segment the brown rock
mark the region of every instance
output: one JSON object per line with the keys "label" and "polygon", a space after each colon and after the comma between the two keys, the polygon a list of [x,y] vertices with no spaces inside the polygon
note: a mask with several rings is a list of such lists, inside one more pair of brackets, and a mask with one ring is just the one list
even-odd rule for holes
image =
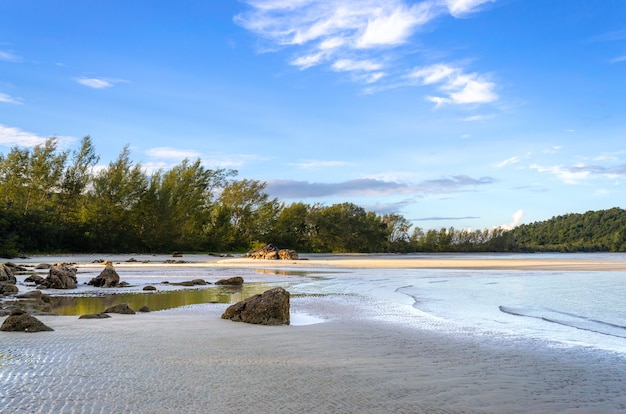
{"label": "brown rock", "polygon": [[96,287],[101,287],[106,288],[119,286],[120,280],[119,276],[112,265],[108,264],[102,272],[96,277],[91,279],[88,283],[88,285],[92,285]]}
{"label": "brown rock", "polygon": [[289,299],[291,294],[282,288],[275,288],[258,295],[256,295],[228,307],[221,317],[223,319],[229,319],[233,321],[238,321],[255,324],[272,325],[288,325],[290,322],[290,306]]}
{"label": "brown rock", "polygon": [[297,260],[300,258],[295,250],[285,249],[280,249],[278,253],[280,259],[283,260]]}
{"label": "brown rock", "polygon": [[127,303],[123,303],[121,304],[115,305],[106,309],[103,313],[109,313],[128,314],[135,314],[135,311],[130,308]]}
{"label": "brown rock", "polygon": [[104,313],[92,314],[85,314],[80,316],[79,319],[98,319],[111,318],[111,316],[103,312]]}
{"label": "brown rock", "polygon": [[29,332],[52,331],[54,330],[39,320],[20,309],[15,309],[5,320],[0,329],[0,331],[21,332]]}
{"label": "brown rock", "polygon": [[13,284],[15,284],[17,281],[10,267],[5,264],[0,264],[0,282],[5,282]]}
{"label": "brown rock", "polygon": [[77,270],[76,268],[68,265],[58,264],[50,268],[48,277],[41,283],[42,286],[55,289],[73,289],[77,287],[77,280],[76,276]]}
{"label": "brown rock", "polygon": [[215,284],[218,285],[233,285],[238,286],[243,285],[244,281],[242,277],[238,276],[234,277],[230,277],[232,278],[218,280]]}
{"label": "brown rock", "polygon": [[155,291],[158,289],[154,286],[150,285],[147,285],[143,287],[143,290],[146,291]]}
{"label": "brown rock", "polygon": [[14,284],[9,283],[5,282],[0,282],[0,295],[10,295],[17,294],[19,291],[18,287]]}

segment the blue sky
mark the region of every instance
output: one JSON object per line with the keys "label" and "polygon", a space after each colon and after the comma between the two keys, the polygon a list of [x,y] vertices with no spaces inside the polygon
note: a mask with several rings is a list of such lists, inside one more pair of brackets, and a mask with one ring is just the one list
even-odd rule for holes
{"label": "blue sky", "polygon": [[62,149],[75,149],[84,135],[91,135],[103,165],[115,159],[125,145],[131,146],[131,159],[149,169],[172,167],[184,158],[201,158],[207,168],[235,168],[240,177],[267,181],[267,192],[283,201],[331,204],[348,201],[379,213],[398,212],[423,229],[446,227],[481,229],[544,220],[556,215],[624,206],[626,167],[626,3],[622,0],[425,0],[269,0],[171,1],[1,0],[0,5],[0,154],[15,146],[34,146],[55,134]]}

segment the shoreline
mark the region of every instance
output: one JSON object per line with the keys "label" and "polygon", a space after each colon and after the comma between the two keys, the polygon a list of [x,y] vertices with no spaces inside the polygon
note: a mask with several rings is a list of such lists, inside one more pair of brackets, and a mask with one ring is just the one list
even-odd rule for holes
{"label": "shoreline", "polygon": [[300,326],[259,326],[220,320],[221,306],[215,305],[197,305],[187,308],[140,315],[117,315],[105,320],[80,320],[70,317],[41,317],[55,332],[31,334],[12,333],[7,336],[9,357],[0,358],[0,377],[6,385],[0,393],[0,404],[13,413],[78,412],[138,412],[161,413],[229,412],[324,413],[332,412],[405,413],[480,413],[617,412],[626,406],[624,360],[611,358],[582,349],[544,349],[542,344],[506,342],[446,334],[377,321],[335,317],[346,312],[350,316],[364,304],[335,297],[322,300],[294,299],[297,308],[319,311],[335,318],[324,323]]}

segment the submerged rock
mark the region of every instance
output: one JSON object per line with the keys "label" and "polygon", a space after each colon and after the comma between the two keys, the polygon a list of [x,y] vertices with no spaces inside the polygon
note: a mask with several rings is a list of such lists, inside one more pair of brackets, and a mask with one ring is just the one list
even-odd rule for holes
{"label": "submerged rock", "polygon": [[126,303],[122,303],[122,304],[115,305],[106,309],[103,313],[109,313],[128,314],[135,314],[135,311],[131,308]]}
{"label": "submerged rock", "polygon": [[238,321],[255,324],[272,325],[286,325],[290,324],[290,294],[284,288],[275,288],[249,298],[228,307],[221,317],[223,319],[229,319],[233,321]]}
{"label": "submerged rock", "polygon": [[238,276],[234,277],[230,277],[232,278],[218,280],[215,284],[218,285],[233,285],[238,286],[243,285],[244,281],[244,280],[241,276]]}
{"label": "submerged rock", "polygon": [[111,318],[111,316],[103,312],[104,313],[92,314],[85,314],[80,316],[79,319],[98,319]]}
{"label": "submerged rock", "polygon": [[49,327],[34,317],[30,315],[25,311],[21,309],[14,309],[4,322],[0,327],[0,331],[19,332],[30,332],[53,331],[53,329]]}

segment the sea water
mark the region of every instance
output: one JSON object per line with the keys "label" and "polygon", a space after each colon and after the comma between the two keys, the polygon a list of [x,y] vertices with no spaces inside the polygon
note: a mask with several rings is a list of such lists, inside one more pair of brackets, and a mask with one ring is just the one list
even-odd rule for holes
{"label": "sea water", "polygon": [[[551,346],[560,347],[582,346],[626,354],[626,273],[617,271],[575,271],[428,269],[348,269],[327,279],[297,286],[301,291],[365,296],[377,301],[379,306],[405,310],[386,313],[388,321],[399,320],[423,328],[447,331],[454,334],[479,335],[503,338],[518,338],[544,341]],[[588,259],[622,261],[626,259],[626,255],[613,254],[577,256]],[[515,259],[538,258],[534,255],[517,255]],[[463,255],[462,258],[486,258],[478,255]],[[555,258],[574,258],[570,256],[551,255]],[[407,311],[410,306],[415,312]]]}
{"label": "sea water", "polygon": [[[626,354],[626,272],[614,271],[566,271],[446,269],[351,269],[328,267],[313,267],[268,269],[204,267],[164,268],[158,264],[169,258],[160,256],[136,257],[137,261],[148,260],[156,264],[154,268],[143,266],[121,272],[121,278],[139,286],[168,280],[173,282],[198,278],[202,278],[210,282],[237,275],[243,277],[252,287],[250,292],[278,286],[288,288],[292,295],[307,296],[325,295],[340,300],[366,298],[371,305],[367,311],[359,313],[359,317],[381,319],[393,323],[409,324],[421,329],[435,329],[458,335],[480,335],[501,338],[525,338],[544,341],[551,346],[560,347],[582,346]],[[579,258],[608,261],[626,261],[625,254],[601,254],[565,255],[554,254],[540,256],[548,259]],[[92,288],[86,288],[85,281],[99,274],[100,268],[79,269],[79,290],[60,293],[64,295],[89,294]],[[66,257],[31,258],[27,262],[76,261],[76,256]],[[445,258],[485,259],[496,255],[445,255]],[[539,255],[497,255],[498,258],[508,257],[519,260],[534,259]],[[245,292],[227,292],[229,302],[242,299]],[[207,256],[187,256],[183,259],[205,263]],[[385,256],[385,260],[401,260],[408,256]],[[159,291],[175,288],[171,285],[159,284]],[[128,255],[108,259],[124,261]],[[441,257],[437,255],[421,255],[428,258]],[[314,254],[311,258],[325,258]]]}

